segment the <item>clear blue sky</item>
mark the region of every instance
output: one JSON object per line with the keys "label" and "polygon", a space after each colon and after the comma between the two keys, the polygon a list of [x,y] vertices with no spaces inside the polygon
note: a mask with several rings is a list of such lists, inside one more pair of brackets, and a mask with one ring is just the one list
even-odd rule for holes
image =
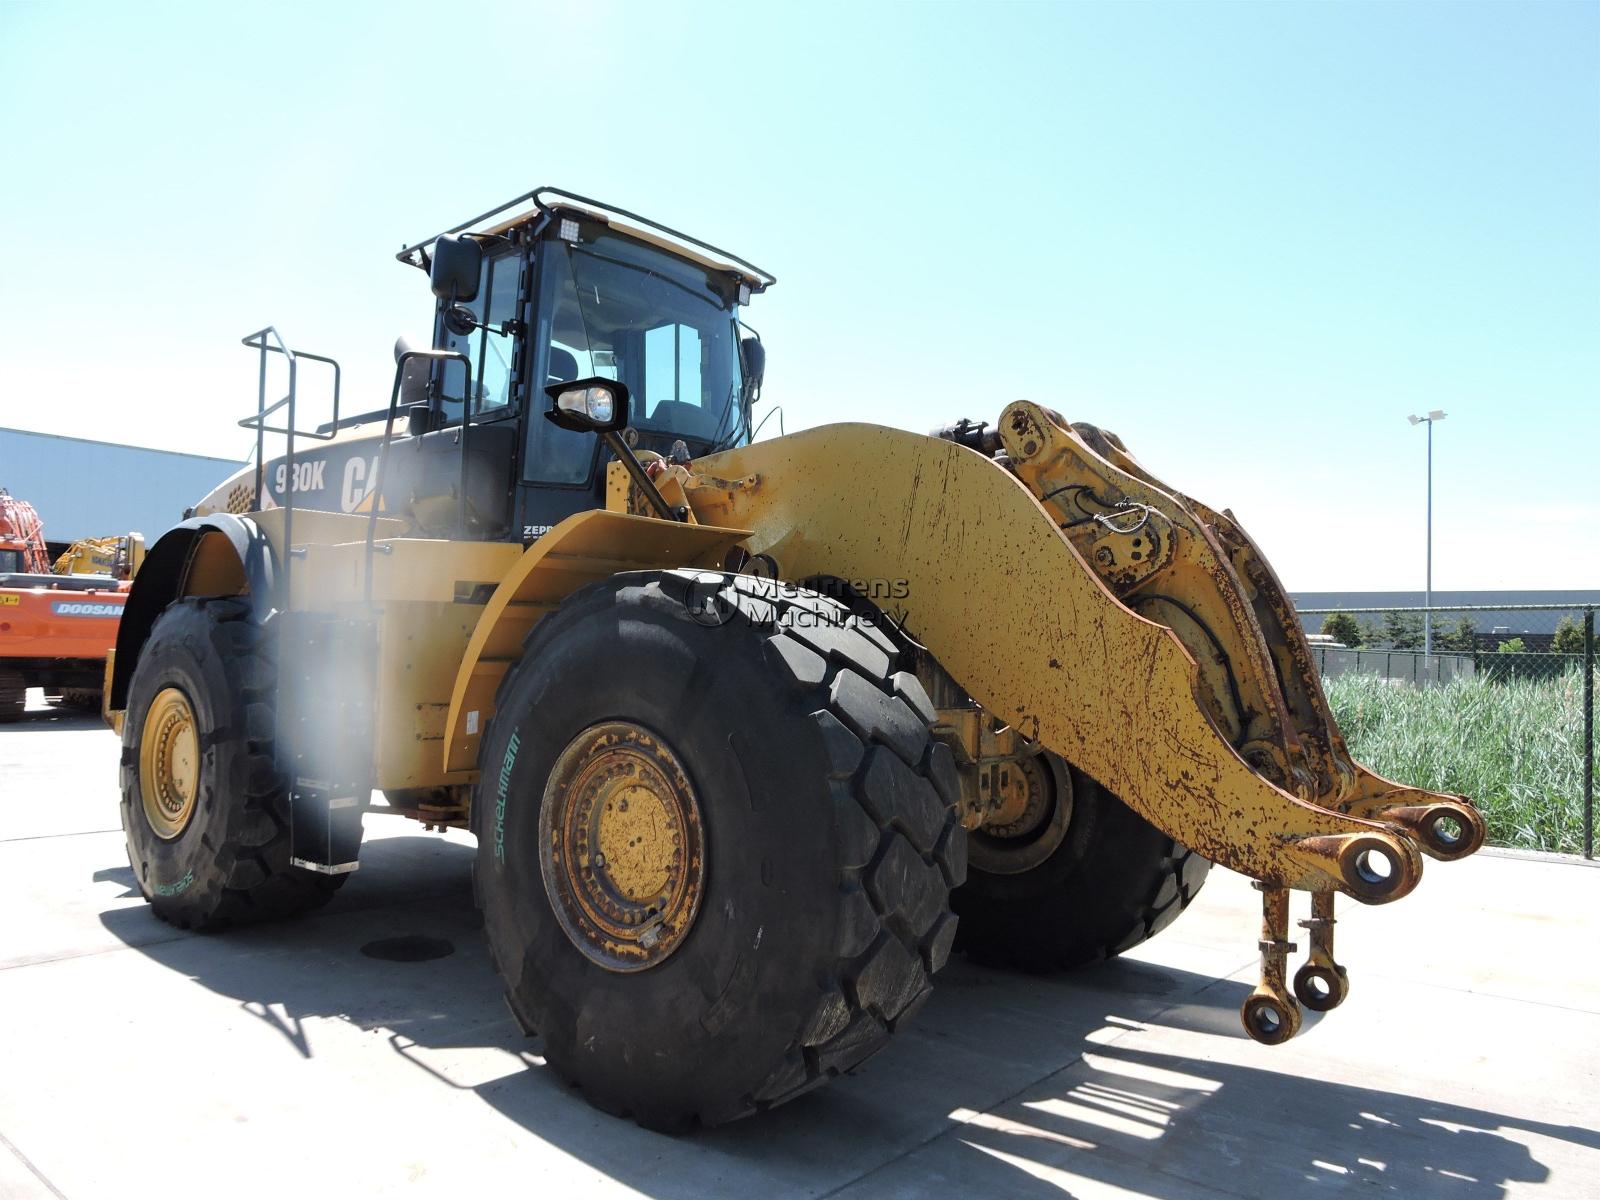
{"label": "clear blue sky", "polygon": [[222,6],[35,4],[0,1],[0,226],[8,243],[0,291],[0,424],[242,456],[250,439],[232,424],[254,404],[253,364],[237,338],[264,323],[344,363],[350,405],[386,402],[395,335],[427,331],[430,298],[422,275],[392,261],[395,249],[541,183],[608,198],[729,247],[780,276],[748,314],[769,345],[768,396],[794,428],[852,418],[922,430],[962,415],[989,418],[1021,396],[1117,431],[1147,466],[1174,486],[1239,515],[1293,589],[1421,587],[1424,436],[1404,415],[1437,407],[1435,580],[1438,587],[1596,587],[1600,572],[1600,6],[1595,3],[726,5],[610,4]]}

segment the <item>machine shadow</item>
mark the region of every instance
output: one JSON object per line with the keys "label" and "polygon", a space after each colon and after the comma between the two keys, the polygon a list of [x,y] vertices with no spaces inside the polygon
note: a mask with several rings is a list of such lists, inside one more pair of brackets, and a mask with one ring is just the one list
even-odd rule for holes
{"label": "machine shadow", "polygon": [[[542,1064],[539,1039],[524,1038],[504,1008],[470,893],[471,846],[427,836],[394,836],[372,841],[364,849],[362,870],[326,911],[306,919],[221,934],[149,938],[155,918],[140,905],[102,912],[102,924],[125,944],[236,1003],[281,1035],[295,1058],[315,1058],[319,1023],[336,1020],[387,1033],[390,1049],[416,1068],[425,1086],[472,1092],[502,1116],[615,1180],[662,1200],[690,1200],[715,1192],[813,1196],[858,1183],[865,1193],[921,1194],[938,1189],[981,1195],[1060,1197],[1080,1178],[1166,1199],[1223,1193],[1294,1194],[1308,1187],[1410,1197],[1503,1197],[1509,1184],[1545,1180],[1550,1170],[1506,1131],[1530,1133],[1600,1150],[1600,1133],[1350,1085],[1139,1047],[1146,1030],[1235,1035],[1243,985],[1158,965],[1123,960],[1063,978],[985,971],[957,959],[907,1034],[856,1072],[770,1113],[682,1138],[665,1138],[595,1111]],[[464,1085],[438,1064],[454,1049],[503,1050],[507,1071],[488,1081]],[[429,961],[392,961],[362,952],[397,937],[450,943],[455,952]],[[107,867],[95,878],[132,884],[125,868]]]}
{"label": "machine shadow", "polygon": [[45,729],[65,731],[80,731],[102,729],[109,730],[101,716],[97,712],[54,705],[29,707],[14,721],[0,726],[0,737],[9,730],[18,732]]}

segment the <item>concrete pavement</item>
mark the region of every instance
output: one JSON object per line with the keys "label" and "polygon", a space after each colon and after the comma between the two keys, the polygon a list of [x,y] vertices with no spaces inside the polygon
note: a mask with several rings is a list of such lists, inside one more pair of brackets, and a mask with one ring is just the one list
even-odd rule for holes
{"label": "concrete pavement", "polygon": [[[0,728],[0,1197],[499,1195],[702,1197],[1266,1197],[1318,1195],[1479,1198],[1600,1197],[1600,868],[1487,854],[1452,867],[1432,863],[1415,895],[1384,910],[1341,905],[1340,951],[1353,976],[1350,1001],[1285,1047],[1268,1050],[1243,1038],[1235,1013],[1253,978],[1259,908],[1244,879],[1219,871],[1177,925],[1122,961],[1072,976],[1038,979],[951,963],[930,1002],[897,1043],[855,1073],[768,1115],[676,1140],[597,1113],[550,1075],[505,1011],[470,901],[471,838],[434,835],[398,818],[369,816],[362,868],[326,911],[302,921],[217,936],[184,934],[154,920],[134,890],[117,821],[116,739],[91,719],[55,714],[36,703],[25,724]],[[362,948],[399,935],[438,939],[454,949],[443,957],[403,963],[369,956]]]}

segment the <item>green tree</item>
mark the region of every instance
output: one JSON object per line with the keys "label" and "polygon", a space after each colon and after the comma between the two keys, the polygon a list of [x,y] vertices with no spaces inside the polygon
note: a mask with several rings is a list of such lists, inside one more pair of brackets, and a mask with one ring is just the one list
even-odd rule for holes
{"label": "green tree", "polygon": [[1415,649],[1421,646],[1423,639],[1422,618],[1416,613],[1391,611],[1385,613],[1383,619],[1383,637],[1394,649]]}
{"label": "green tree", "polygon": [[1526,645],[1521,637],[1514,637],[1498,644],[1497,653],[1508,654],[1526,652]]}
{"label": "green tree", "polygon": [[1361,644],[1367,646],[1377,646],[1383,639],[1382,632],[1376,623],[1369,617],[1362,620],[1359,624]]}
{"label": "green tree", "polygon": [[1440,631],[1435,638],[1436,646],[1444,650],[1460,652],[1470,652],[1476,648],[1477,627],[1470,617],[1462,616],[1452,628]]}
{"label": "green tree", "polygon": [[1584,650],[1584,635],[1582,625],[1570,616],[1563,616],[1557,625],[1551,645],[1552,652],[1568,654],[1581,654]]}
{"label": "green tree", "polygon": [[1358,647],[1362,640],[1362,631],[1355,618],[1349,613],[1337,612],[1328,615],[1322,624],[1321,633],[1332,637],[1337,641],[1347,647]]}

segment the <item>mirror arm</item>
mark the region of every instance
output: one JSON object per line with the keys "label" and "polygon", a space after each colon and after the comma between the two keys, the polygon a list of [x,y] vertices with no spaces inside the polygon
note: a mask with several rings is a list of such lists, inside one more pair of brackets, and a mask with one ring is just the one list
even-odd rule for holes
{"label": "mirror arm", "polygon": [[616,430],[601,432],[601,438],[627,470],[633,481],[663,519],[683,522],[688,514],[672,509],[645,471],[632,450]]}

